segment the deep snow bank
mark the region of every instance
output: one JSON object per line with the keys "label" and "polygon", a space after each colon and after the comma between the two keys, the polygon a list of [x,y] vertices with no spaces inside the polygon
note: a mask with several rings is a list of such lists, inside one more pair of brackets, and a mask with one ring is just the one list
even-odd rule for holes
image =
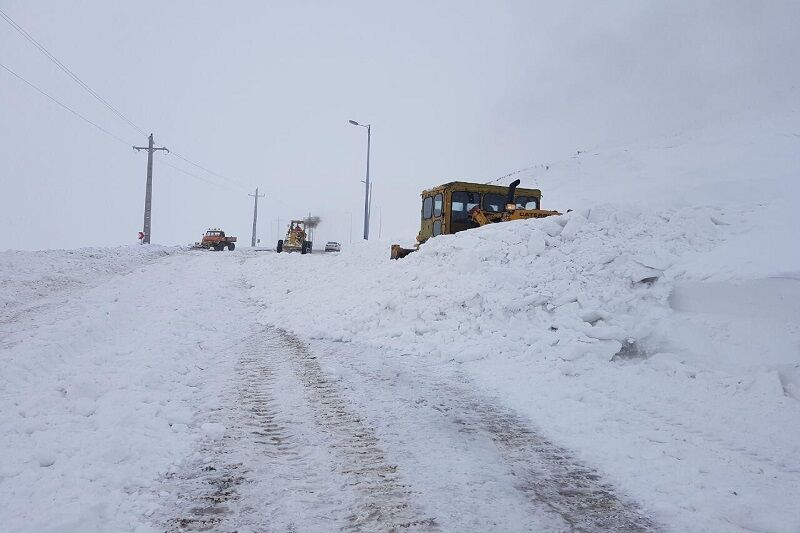
{"label": "deep snow bank", "polygon": [[284,287],[269,294],[269,305],[263,311],[270,321],[285,324],[309,336],[367,343],[384,347],[398,347],[461,361],[506,353],[565,360],[593,357],[608,361],[611,357],[654,354],[669,349],[668,333],[658,326],[673,314],[668,301],[676,279],[694,279],[695,266],[731,234],[729,214],[723,209],[707,207],[666,209],[655,213],[628,205],[606,204],[556,217],[491,226],[434,239],[403,261],[389,262],[384,246],[362,246],[333,257],[273,256],[270,262],[271,275]]}
{"label": "deep snow bank", "polygon": [[158,258],[177,253],[182,249],[175,247],[166,247],[157,246],[122,246],[111,248],[86,248],[67,250],[21,251],[11,250],[0,252],[0,316],[6,316],[39,299],[65,290],[95,284],[111,275],[129,272]]}

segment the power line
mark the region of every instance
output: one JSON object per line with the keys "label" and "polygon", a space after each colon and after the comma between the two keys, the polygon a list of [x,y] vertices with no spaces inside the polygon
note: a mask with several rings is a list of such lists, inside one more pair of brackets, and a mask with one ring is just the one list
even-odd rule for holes
{"label": "power line", "polygon": [[143,135],[146,135],[146,132],[123,114],[116,108],[103,98],[90,87],[78,76],[51,53],[32,36],[1,9],[0,10],[0,15],[4,19],[16,30],[57,66],[68,75],[85,90],[120,118]]}
{"label": "power line", "polygon": [[221,188],[226,188],[226,186],[222,184],[209,180],[196,174],[192,173],[174,165],[162,159],[161,163],[178,171],[186,175],[204,182]]}
{"label": "power line", "polygon": [[[62,102],[47,93],[12,70],[0,62],[0,68],[2,68],[29,86],[61,107],[74,115],[127,147],[132,144],[92,121]],[[166,161],[162,161],[163,164],[191,177],[219,187],[224,187],[223,185],[194,174],[171,164]]]}
{"label": "power line", "polygon": [[[120,118],[143,135],[148,135],[145,131],[96,92],[68,67],[50,52],[30,34],[0,8],[0,16],[19,33],[65,73],[96,99]],[[90,124],[119,141],[129,146],[130,144],[67,106],[23,78],[4,65],[0,64],[5,69],[13,75],[56,103]],[[242,182],[213,171],[197,163],[178,153],[171,152],[176,157],[212,175],[229,182],[247,191],[247,185]],[[165,164],[187,175],[214,185],[219,186],[219,184],[165,162]]]}
{"label": "power line", "polygon": [[246,185],[238,180],[232,179],[211,170],[199,164],[176,152],[172,151],[171,154],[188,163],[206,172],[219,178],[241,187],[246,187]]}
{"label": "power line", "polygon": [[0,63],[0,67],[1,67],[14,76],[41,94],[79,118],[84,121],[123,144],[127,146],[131,146],[131,144],[113,133],[87,118],[73,109],[47,93],[6,66]]}

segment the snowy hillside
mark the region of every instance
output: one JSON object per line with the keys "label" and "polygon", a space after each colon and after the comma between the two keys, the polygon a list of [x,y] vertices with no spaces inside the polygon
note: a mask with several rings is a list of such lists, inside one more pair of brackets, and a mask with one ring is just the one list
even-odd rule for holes
{"label": "snowy hillside", "polygon": [[402,261],[388,261],[389,243],[358,243],[336,254],[219,253],[145,247],[0,254],[2,289],[0,404],[0,522],[17,531],[295,530],[530,531],[799,531],[800,486],[800,248],[797,244],[800,161],[800,116],[796,113],[773,118],[747,118],[669,138],[586,152],[512,176],[544,191],[544,208],[575,209],[563,216],[501,224],[434,239]]}
{"label": "snowy hillside", "polygon": [[623,209],[632,204],[649,210],[654,209],[707,206],[724,209],[733,234],[713,255],[706,265],[699,263],[691,265],[696,276],[704,275],[721,280],[768,276],[796,271],[800,258],[800,248],[795,243],[800,217],[796,202],[800,195],[800,104],[787,105],[782,110],[761,115],[751,112],[729,117],[723,122],[665,137],[645,140],[623,146],[584,148],[564,159],[540,164],[520,172],[502,182],[520,177],[524,185],[540,187],[544,194],[544,208],[588,208],[598,203],[614,202]]}

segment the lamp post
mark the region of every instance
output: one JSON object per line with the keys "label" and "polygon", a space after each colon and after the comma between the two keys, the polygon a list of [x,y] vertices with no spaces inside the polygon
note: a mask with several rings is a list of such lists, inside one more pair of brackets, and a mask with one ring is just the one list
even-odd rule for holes
{"label": "lamp post", "polygon": [[368,241],[369,235],[370,203],[371,192],[369,171],[371,132],[371,124],[360,124],[353,120],[349,120],[350,124],[366,128],[368,133],[367,144],[366,172],[365,185],[365,196],[364,219],[364,239]]}

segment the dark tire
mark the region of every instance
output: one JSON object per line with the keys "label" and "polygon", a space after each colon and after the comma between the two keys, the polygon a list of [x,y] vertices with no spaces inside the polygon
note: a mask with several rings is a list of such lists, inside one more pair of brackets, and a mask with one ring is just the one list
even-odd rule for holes
{"label": "dark tire", "polygon": [[214,248],[215,251],[223,251],[224,249],[224,245],[218,244],[219,245],[215,245]]}
{"label": "dark tire", "polygon": [[282,240],[278,240],[277,246],[276,249],[277,253],[281,253],[283,250],[283,245],[284,241]]}
{"label": "dark tire", "polygon": [[306,254],[307,252],[307,241],[303,241],[303,242],[301,245],[301,254]]}
{"label": "dark tire", "polygon": [[233,251],[235,248],[235,243],[231,243],[233,242],[229,243],[228,244],[228,249],[229,251]]}
{"label": "dark tire", "polygon": [[312,253],[313,251],[313,242],[311,241],[307,241],[307,247],[308,253]]}

